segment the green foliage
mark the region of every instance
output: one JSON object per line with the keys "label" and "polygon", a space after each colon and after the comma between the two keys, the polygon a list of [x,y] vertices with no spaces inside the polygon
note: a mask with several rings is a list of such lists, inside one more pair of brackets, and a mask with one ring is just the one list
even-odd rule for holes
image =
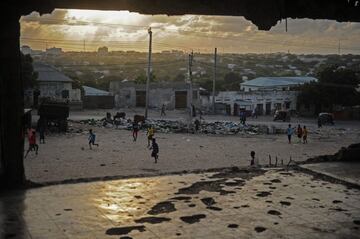
{"label": "green foliage", "polygon": [[31,56],[29,55],[24,55],[22,52],[21,55],[21,75],[23,83],[23,88],[26,89],[33,88],[37,83],[36,79],[38,78],[38,72],[35,72],[33,66],[33,60]]}
{"label": "green foliage", "polygon": [[230,72],[225,74],[223,83],[224,84],[220,85],[222,89],[232,91],[237,91],[240,89],[240,85],[238,84],[242,83],[242,79],[240,75],[238,73]]}
{"label": "green foliage", "polygon": [[300,87],[300,93],[298,97],[299,104],[314,104],[320,112],[322,107],[328,107],[332,108],[333,105],[351,106],[360,104],[360,94],[355,90],[360,82],[359,78],[354,71],[347,69],[342,69],[335,66],[324,68],[324,69],[318,73],[319,82],[312,82],[304,85]]}
{"label": "green foliage", "polygon": [[179,73],[174,77],[174,81],[177,82],[185,82],[185,75],[181,73]]}
{"label": "green foliage", "polygon": [[[135,78],[135,83],[138,84],[146,84],[147,78],[147,76],[143,74],[140,75]],[[154,82],[157,81],[156,75],[152,72],[151,71],[150,78],[150,82]]]}

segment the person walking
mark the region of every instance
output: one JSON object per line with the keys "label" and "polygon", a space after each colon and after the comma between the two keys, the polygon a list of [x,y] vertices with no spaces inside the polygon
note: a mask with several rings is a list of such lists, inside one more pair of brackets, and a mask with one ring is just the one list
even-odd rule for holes
{"label": "person walking", "polygon": [[297,134],[299,143],[301,143],[303,134],[303,131],[299,123],[297,129]]}
{"label": "person walking", "polygon": [[151,157],[155,157],[154,158],[156,164],[158,160],[159,147],[157,143],[156,144],[156,139],[154,138],[152,138],[152,146],[149,148],[152,150]]}
{"label": "person walking", "polygon": [[322,126],[322,122],[319,116],[318,118],[318,122],[317,120],[318,126],[318,128],[321,128]]}
{"label": "person walking", "polygon": [[151,142],[153,138],[155,133],[154,130],[153,126],[150,126],[147,130],[148,144],[147,146],[149,149],[150,145],[150,141]]}
{"label": "person walking", "polygon": [[39,148],[37,144],[36,143],[36,131],[33,129],[29,129],[28,131],[28,135],[29,147],[25,155],[25,159],[26,158],[29,152],[33,150],[35,150],[35,154],[37,155],[38,153],[38,148]]}
{"label": "person walking", "polygon": [[291,139],[294,132],[294,130],[291,126],[291,124],[289,124],[287,129],[286,132],[288,139],[288,143],[291,144]]}
{"label": "person walking", "polygon": [[92,149],[92,145],[96,145],[97,147],[100,145],[95,143],[96,136],[93,132],[91,128],[89,131],[89,138],[88,136],[89,144],[89,148]]}
{"label": "person walking", "polygon": [[250,156],[251,156],[250,165],[250,166],[254,166],[255,164],[255,151],[251,151]]}
{"label": "person walking", "polygon": [[40,139],[39,141],[41,145],[41,143],[45,144],[45,127],[41,124],[39,128]]}
{"label": "person walking", "polygon": [[308,131],[306,127],[307,126],[303,126],[303,143],[306,144],[307,144],[307,141]]}
{"label": "person walking", "polygon": [[197,118],[194,123],[195,127],[195,132],[198,132],[200,128],[200,122]]}
{"label": "person walking", "polygon": [[254,109],[252,111],[252,118],[256,118],[257,120],[257,111],[255,106]]}
{"label": "person walking", "polygon": [[138,133],[139,129],[139,125],[137,121],[134,121],[132,125],[132,131],[133,131],[132,133],[133,137],[133,141],[136,142],[137,140]]}
{"label": "person walking", "polygon": [[165,109],[166,111],[166,107],[165,104],[162,104],[161,111],[161,116],[166,116]]}

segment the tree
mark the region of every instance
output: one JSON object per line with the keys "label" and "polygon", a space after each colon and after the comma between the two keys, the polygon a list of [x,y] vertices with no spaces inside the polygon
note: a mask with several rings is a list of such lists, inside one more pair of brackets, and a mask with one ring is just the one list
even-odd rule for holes
{"label": "tree", "polygon": [[[138,84],[146,84],[147,80],[147,76],[146,76],[143,74],[135,78],[135,83]],[[152,82],[156,81],[157,77],[156,79],[155,73],[154,75],[151,71],[150,78],[150,82]]]}
{"label": "tree", "polygon": [[26,89],[32,88],[37,84],[38,72],[35,72],[33,66],[33,60],[31,56],[29,54],[25,55],[22,52],[21,55],[21,75],[23,83],[23,88]]}
{"label": "tree", "polygon": [[340,68],[335,66],[325,68],[318,73],[319,82],[313,82],[305,84],[298,89],[300,89],[300,93],[298,97],[298,102],[301,104],[311,104],[315,105],[318,112],[321,111],[322,107],[329,107],[331,108],[335,105],[347,106],[351,106],[360,104],[360,93],[356,89],[360,82],[359,76],[354,71],[347,69]]}
{"label": "tree", "polygon": [[180,73],[176,75],[174,79],[175,82],[184,82],[185,80],[185,75],[181,73]]}
{"label": "tree", "polygon": [[242,83],[242,79],[240,75],[236,73],[232,72],[228,72],[224,77],[224,82],[222,88],[226,90],[235,90],[235,91],[239,90],[240,87],[239,84]]}

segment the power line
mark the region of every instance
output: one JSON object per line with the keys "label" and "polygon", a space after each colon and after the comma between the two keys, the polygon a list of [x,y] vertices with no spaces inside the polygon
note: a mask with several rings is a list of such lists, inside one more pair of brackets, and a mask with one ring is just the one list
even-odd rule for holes
{"label": "power line", "polygon": [[[217,36],[206,34],[202,34],[204,33],[200,31],[190,30],[192,31],[186,30],[181,30],[167,29],[163,26],[158,27],[151,27],[153,28],[160,29],[164,31],[176,32],[176,33],[185,35],[193,37],[197,37],[211,39],[219,39],[229,41],[235,41],[248,42],[253,45],[259,44],[264,45],[270,45],[268,44],[284,46],[283,45],[295,47],[311,48],[312,49],[316,48],[319,49],[328,49],[332,50],[337,46],[335,45],[322,43],[321,45],[307,45],[294,43],[290,43],[289,41],[280,42],[277,40],[272,41],[259,39],[252,39],[240,38],[233,36]],[[81,26],[91,24],[111,26],[120,26],[146,29],[149,26],[135,25],[129,25],[117,23],[108,23],[92,21],[75,20],[75,22],[71,22],[71,20],[66,19],[50,18],[45,18],[39,19],[31,17],[28,17],[24,20],[28,19],[41,22],[41,21],[60,22],[64,22],[68,25],[77,25],[74,23],[83,23],[79,25]],[[360,48],[341,47],[345,50],[349,50],[360,51]]]}

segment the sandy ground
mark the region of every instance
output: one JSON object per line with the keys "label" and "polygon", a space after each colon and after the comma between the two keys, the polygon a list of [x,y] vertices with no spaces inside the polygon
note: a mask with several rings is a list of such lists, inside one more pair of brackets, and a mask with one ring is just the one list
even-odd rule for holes
{"label": "sandy ground", "polygon": [[[277,156],[280,162],[287,163],[290,157],[297,161],[303,161],[312,156],[335,153],[343,146],[347,146],[352,143],[359,142],[360,128],[358,123],[340,123],[333,127],[325,127],[320,130],[316,129],[315,125],[308,122],[310,132],[308,144],[297,143],[297,137],[292,144],[288,144],[286,135],[227,135],[221,136],[217,135],[175,134],[171,133],[165,134],[159,133],[155,134],[160,148],[160,156],[158,164],[154,164],[153,160],[150,156],[151,151],[147,148],[147,139],[144,131],[139,132],[138,142],[133,142],[130,131],[104,128],[93,128],[96,134],[97,142],[101,146],[88,149],[87,132],[47,135],[45,144],[40,144],[39,154],[30,153],[24,161],[27,178],[35,182],[52,182],[73,179],[92,178],[110,176],[156,175],[162,173],[179,172],[185,170],[207,169],[234,166],[249,166],[250,151],[254,150],[261,164],[268,164],[269,153],[273,159]],[[72,123],[74,127],[80,127],[86,130],[92,126]],[[90,118],[84,112],[77,117]],[[287,123],[277,123],[286,128]],[[269,120],[265,118],[256,121]],[[99,113],[99,117],[104,115]]]}

